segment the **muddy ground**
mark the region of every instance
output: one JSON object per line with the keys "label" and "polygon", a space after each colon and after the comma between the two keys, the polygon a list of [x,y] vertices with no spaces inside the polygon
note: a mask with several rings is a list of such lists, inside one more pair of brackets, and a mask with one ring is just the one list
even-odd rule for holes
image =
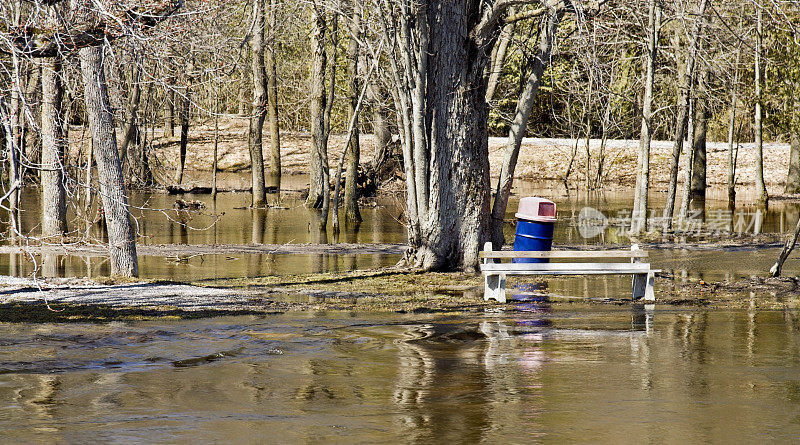
{"label": "muddy ground", "polygon": [[[403,269],[387,268],[354,272],[274,276],[181,283],[162,281],[103,279],[38,279],[0,277],[0,321],[62,322],[67,321],[100,321],[163,318],[191,318],[226,315],[335,310],[368,312],[420,313],[441,312],[445,313],[531,310],[514,301],[503,303],[483,301],[483,278],[477,274],[449,273],[419,273]],[[668,274],[658,274],[655,281],[656,307],[687,307],[770,309],[797,309],[800,305],[800,281],[796,278],[753,278],[728,282],[709,282],[679,279]],[[626,298],[583,298],[543,291],[531,295],[539,305],[623,305],[642,304]],[[525,277],[525,281],[541,284],[573,279],[568,277],[540,279]],[[512,276],[509,280],[509,293],[516,280]]]}

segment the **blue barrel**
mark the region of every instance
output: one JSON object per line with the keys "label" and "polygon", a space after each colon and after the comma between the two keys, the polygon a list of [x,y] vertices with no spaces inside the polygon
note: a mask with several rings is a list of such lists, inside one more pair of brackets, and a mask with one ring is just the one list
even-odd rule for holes
{"label": "blue barrel", "polygon": [[[518,219],[513,250],[516,251],[550,251],[552,246],[554,227],[554,222],[533,221],[522,219]],[[511,261],[517,263],[548,263],[549,259],[525,258],[516,258]]]}

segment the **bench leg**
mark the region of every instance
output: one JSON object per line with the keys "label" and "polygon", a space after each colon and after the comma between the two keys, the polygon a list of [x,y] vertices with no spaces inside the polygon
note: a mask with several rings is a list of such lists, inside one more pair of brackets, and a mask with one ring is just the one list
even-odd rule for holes
{"label": "bench leg", "polygon": [[645,292],[644,299],[647,301],[655,301],[654,292],[654,272],[649,272],[647,275]]}
{"label": "bench leg", "polygon": [[634,274],[632,282],[632,299],[635,300],[643,298],[646,294],[647,278],[647,274]]}
{"label": "bench leg", "polygon": [[485,275],[485,285],[484,300],[487,301],[493,298],[499,302],[503,303],[506,302],[505,292],[506,278],[505,274],[501,274],[497,275]]}
{"label": "bench leg", "polygon": [[634,300],[643,298],[647,301],[655,301],[654,292],[654,272],[649,272],[646,274],[637,274],[633,276],[632,291],[632,297]]}

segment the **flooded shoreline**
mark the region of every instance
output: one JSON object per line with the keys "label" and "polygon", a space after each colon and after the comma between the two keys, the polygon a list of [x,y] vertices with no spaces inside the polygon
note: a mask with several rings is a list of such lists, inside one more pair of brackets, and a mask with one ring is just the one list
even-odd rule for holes
{"label": "flooded shoreline", "polygon": [[98,324],[0,324],[0,342],[7,352],[0,361],[0,424],[6,441],[62,442],[105,441],[190,443],[202,436],[204,441],[248,442],[256,438],[278,437],[295,442],[500,442],[612,442],[622,436],[634,441],[683,442],[790,442],[800,434],[798,417],[800,350],[796,332],[800,327],[796,311],[746,311],[572,305],[566,308],[528,302],[518,311],[477,315],[407,314],[385,315],[330,311],[186,320],[133,321]]}

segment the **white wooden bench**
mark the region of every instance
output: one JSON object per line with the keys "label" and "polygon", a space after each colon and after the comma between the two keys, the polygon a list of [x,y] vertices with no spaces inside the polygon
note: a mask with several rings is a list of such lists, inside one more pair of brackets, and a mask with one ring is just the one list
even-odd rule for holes
{"label": "white wooden bench", "polygon": [[[655,301],[653,286],[655,273],[660,271],[651,269],[650,264],[641,261],[649,256],[646,251],[640,250],[636,244],[632,245],[631,250],[583,251],[493,251],[491,242],[487,242],[479,257],[484,260],[480,266],[485,278],[485,300],[494,299],[500,302],[506,302],[505,288],[507,275],[607,275],[628,274],[633,275],[632,290],[633,299],[643,298],[650,301]],[[499,260],[514,258],[563,259],[596,260],[601,259],[630,259],[630,262],[588,262],[540,263],[503,263]]]}

